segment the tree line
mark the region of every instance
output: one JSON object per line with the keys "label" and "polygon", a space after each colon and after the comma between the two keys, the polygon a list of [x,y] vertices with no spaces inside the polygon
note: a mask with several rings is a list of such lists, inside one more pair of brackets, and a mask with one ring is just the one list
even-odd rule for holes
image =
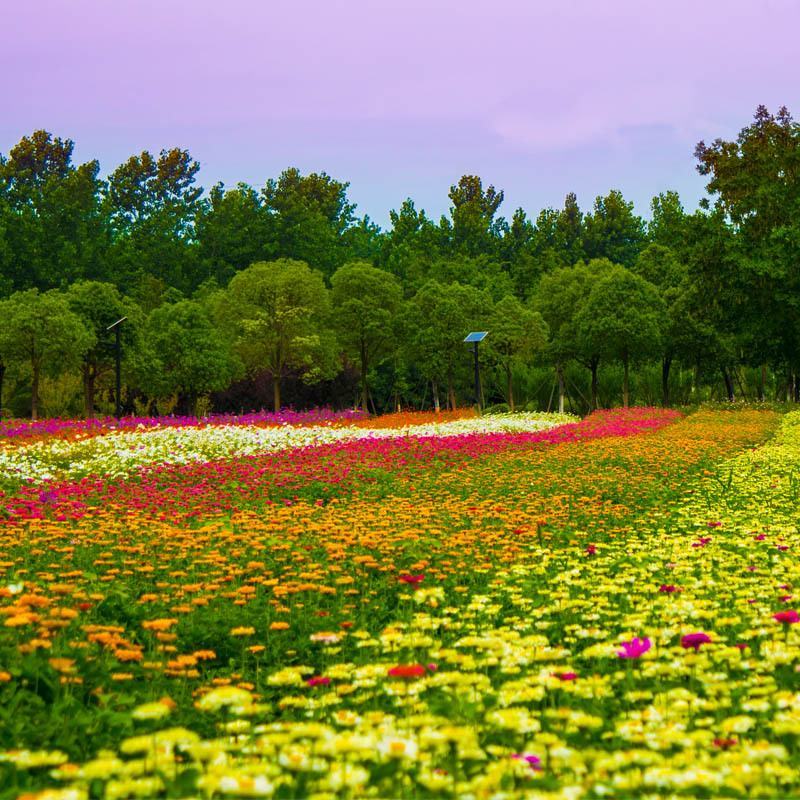
{"label": "tree line", "polygon": [[501,216],[503,192],[468,174],[449,189],[450,211],[435,222],[409,198],[392,211],[386,231],[355,211],[344,181],[291,168],[261,187],[216,185],[206,193],[197,184],[199,165],[185,149],[142,152],[101,178],[99,162],[73,163],[74,143],[39,129],[0,156],[0,408],[14,414],[69,413],[80,403],[86,416],[109,406],[113,348],[108,326],[122,317],[126,410],[244,410],[270,401],[274,407],[323,402],[382,410],[399,406],[452,407],[472,400],[470,354],[462,340],[469,330],[491,331],[481,346],[484,402],[580,410],[632,400],[667,404],[712,396],[800,399],[798,341],[800,307],[800,127],[783,107],[774,115],[762,106],[734,141],[699,142],[695,151],[697,170],[708,179],[708,195],[691,214],[672,190],[655,196],[646,222],[616,189],[583,210],[571,192],[561,208]]}

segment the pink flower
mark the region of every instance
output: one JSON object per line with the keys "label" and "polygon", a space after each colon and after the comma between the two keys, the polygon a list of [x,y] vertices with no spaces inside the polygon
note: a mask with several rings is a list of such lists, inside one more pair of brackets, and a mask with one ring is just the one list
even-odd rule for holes
{"label": "pink flower", "polygon": [[512,758],[524,761],[534,770],[541,770],[541,759],[536,755],[524,753],[517,753],[512,755]]}
{"label": "pink flower", "polygon": [[640,657],[651,648],[651,641],[646,637],[642,638],[636,637],[630,641],[621,643],[621,649],[617,651],[618,657],[624,659],[634,659]]}
{"label": "pink flower", "polygon": [[712,537],[699,537],[697,541],[692,543],[692,548],[699,548],[704,547],[712,541]]}
{"label": "pink flower", "polygon": [[319,676],[317,677],[313,677],[307,680],[306,682],[309,687],[322,686],[326,686],[330,684],[331,680],[329,677],[323,676]]}
{"label": "pink flower", "polygon": [[681,646],[686,649],[693,649],[698,652],[702,644],[711,643],[711,638],[705,632],[696,632],[694,633],[686,634],[681,639]]}
{"label": "pink flower", "polygon": [[773,614],[773,618],[778,622],[784,624],[794,624],[800,621],[800,616],[796,610],[791,609],[787,610],[781,611]]}
{"label": "pink flower", "polygon": [[564,672],[562,673],[554,673],[554,677],[555,677],[564,682],[567,682],[577,680],[578,676],[576,672]]}

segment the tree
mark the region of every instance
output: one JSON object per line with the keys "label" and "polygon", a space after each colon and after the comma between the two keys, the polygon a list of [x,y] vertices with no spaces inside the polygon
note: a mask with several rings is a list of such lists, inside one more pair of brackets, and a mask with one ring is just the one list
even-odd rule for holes
{"label": "tree", "polygon": [[115,360],[112,335],[107,330],[110,325],[125,316],[130,317],[119,331],[125,352],[134,345],[139,311],[131,301],[124,299],[114,285],[96,281],[79,281],[70,286],[66,293],[66,298],[71,310],[92,334],[93,343],[82,356],[81,371],[84,390],[84,415],[88,418],[94,416],[95,394],[98,379],[111,370]]}
{"label": "tree", "polygon": [[686,328],[690,323],[685,313],[685,296],[689,279],[687,267],[679,261],[675,254],[670,248],[657,244],[651,244],[642,251],[633,269],[635,273],[656,286],[663,301],[666,315],[662,322],[662,400],[664,407],[670,404],[669,379],[672,362],[681,348]]}
{"label": "tree", "polygon": [[66,297],[55,290],[41,293],[35,288],[15,293],[0,305],[0,315],[4,323],[0,328],[0,352],[4,360],[28,363],[31,369],[31,416],[34,421],[38,418],[40,399],[39,392],[42,370],[49,367],[69,366],[77,362],[95,342],[94,335],[70,309]]}
{"label": "tree", "polygon": [[598,196],[595,201],[593,211],[584,220],[584,233],[583,242],[586,255],[589,259],[606,258],[613,262],[628,267],[632,266],[645,242],[645,226],[643,220],[634,213],[632,203],[626,202],[619,191],[613,189],[606,197]]}
{"label": "tree", "polygon": [[369,410],[369,370],[389,355],[396,346],[395,336],[397,320],[402,300],[402,289],[396,278],[391,274],[363,262],[355,262],[341,266],[331,277],[334,324],[341,344],[349,356],[355,359],[359,365],[361,376],[361,402],[363,410]]}
{"label": "tree", "polygon": [[452,203],[450,211],[452,222],[441,226],[450,228],[451,245],[452,251],[473,256],[494,254],[502,231],[502,222],[494,217],[505,196],[502,191],[498,191],[491,185],[484,190],[480,177],[472,175],[463,175],[457,184],[450,188],[449,197]]}
{"label": "tree", "polygon": [[281,380],[290,370],[300,374],[306,382],[312,383],[334,373],[333,340],[328,327],[330,319],[330,298],[321,273],[298,261],[280,260],[254,264],[233,277],[224,296],[221,312],[223,317],[233,329],[237,349],[248,370],[267,369],[272,376],[274,410],[281,410]]}
{"label": "tree", "polygon": [[[576,263],[585,257],[584,242],[584,216],[579,207],[575,193],[571,192],[566,195],[564,206],[555,219],[554,234],[554,247],[560,252],[564,264],[571,265]],[[605,212],[605,201],[603,201],[603,207]]]}
{"label": "tree", "polygon": [[793,375],[799,366],[797,352],[797,331],[800,325],[800,229],[800,127],[784,106],[773,116],[764,105],[759,105],[751,124],[740,131],[736,141],[717,139],[708,147],[702,140],[695,149],[700,174],[708,177],[707,191],[715,200],[715,210],[733,225],[739,256],[735,263],[741,298],[746,298],[746,303],[739,306],[740,316],[738,328],[750,341],[751,359],[761,359],[778,345],[774,358],[783,360]]}
{"label": "tree", "polygon": [[219,285],[227,285],[234,274],[254,263],[271,260],[277,253],[275,220],[265,207],[262,197],[255,189],[244,183],[239,183],[236,187],[226,190],[222,184],[217,184],[211,189],[208,200],[198,215],[197,224],[198,257],[203,265],[203,275],[216,279]]}
{"label": "tree", "polygon": [[576,322],[579,337],[584,343],[586,349],[598,352],[601,356],[621,360],[624,369],[623,386],[623,406],[629,407],[629,365],[632,360],[654,356],[660,350],[665,308],[655,286],[621,266],[616,265],[598,278],[578,314]]}
{"label": "tree", "polygon": [[240,366],[228,343],[215,326],[204,308],[198,301],[181,300],[174,303],[166,303],[152,312],[145,325],[141,355],[135,369],[142,389],[153,399],[178,395],[180,405],[188,411],[193,409],[198,398],[205,393],[224,389],[238,372]]}
{"label": "tree", "polygon": [[655,196],[651,202],[651,219],[647,226],[648,236],[652,242],[669,248],[678,254],[684,242],[686,219],[686,214],[677,192],[669,191]]}
{"label": "tree", "polygon": [[491,306],[491,299],[486,292],[455,282],[447,285],[429,280],[409,302],[406,311],[406,326],[408,333],[406,348],[408,358],[431,383],[435,411],[440,409],[439,388],[443,383],[446,387],[447,403],[452,410],[456,408],[455,378],[459,367],[465,363],[467,353],[463,339],[470,330],[484,329],[488,323],[488,313]]}
{"label": "tree", "polygon": [[162,150],[157,158],[147,151],[130,158],[110,174],[105,202],[114,234],[113,265],[123,288],[131,288],[145,276],[152,276],[184,291],[189,291],[199,285],[196,249],[194,245],[196,220],[199,212],[202,189],[194,185],[200,166],[185,149]]}
{"label": "tree", "polygon": [[92,161],[76,166],[72,161],[74,142],[58,138],[43,130],[37,130],[12,148],[7,159],[0,158],[0,266],[5,261],[7,282],[15,289],[54,288],[84,277],[98,277],[103,271],[110,230],[101,206],[102,183],[98,178],[99,162]]}
{"label": "tree", "polygon": [[353,222],[355,206],[347,200],[348,183],[336,180],[325,173],[314,173],[304,176],[295,168],[288,168],[275,180],[270,178],[262,192],[263,201],[268,212],[273,216],[276,235],[276,253],[283,258],[302,260],[321,270],[327,278],[345,261],[346,253],[343,235]]}
{"label": "tree", "polygon": [[558,390],[558,411],[563,413],[566,390],[564,369],[566,362],[575,359],[591,370],[591,408],[597,408],[597,371],[600,357],[593,349],[585,350],[578,334],[577,318],[590,293],[593,286],[600,274],[611,266],[610,262],[598,261],[589,265],[582,263],[569,267],[561,267],[543,275],[532,305],[542,316],[549,329],[550,341],[547,350],[550,358],[555,367]]}
{"label": "tree", "polygon": [[524,305],[512,295],[506,295],[493,308],[487,326],[490,334],[487,338],[487,347],[489,358],[497,364],[503,372],[506,382],[507,401],[511,412],[515,409],[512,375],[514,366],[531,358],[534,354],[543,350],[547,346],[548,328],[540,313]]}

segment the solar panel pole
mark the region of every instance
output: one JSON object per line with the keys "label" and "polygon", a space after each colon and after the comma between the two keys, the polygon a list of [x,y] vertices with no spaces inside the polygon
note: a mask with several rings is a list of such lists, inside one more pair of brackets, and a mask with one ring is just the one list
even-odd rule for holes
{"label": "solar panel pole", "polygon": [[478,348],[479,342],[476,340],[473,344],[474,354],[474,402],[479,411],[481,406],[480,399],[480,382],[479,367]]}
{"label": "solar panel pole", "polygon": [[475,331],[470,333],[465,337],[464,342],[473,344],[474,362],[474,404],[479,412],[481,409],[481,402],[480,379],[479,367],[478,348],[479,343],[487,336],[488,331]]}

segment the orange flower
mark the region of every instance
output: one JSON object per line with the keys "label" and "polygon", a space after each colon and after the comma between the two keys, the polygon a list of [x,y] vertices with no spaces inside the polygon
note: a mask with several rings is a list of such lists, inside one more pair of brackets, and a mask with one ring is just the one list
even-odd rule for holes
{"label": "orange flower", "polygon": [[178,620],[173,618],[159,618],[161,619],[147,620],[142,622],[142,627],[146,630],[161,631],[165,631],[177,624]]}
{"label": "orange flower", "polygon": [[270,624],[269,629],[273,631],[277,631],[286,630],[290,628],[289,623],[282,621],[275,621]]}

